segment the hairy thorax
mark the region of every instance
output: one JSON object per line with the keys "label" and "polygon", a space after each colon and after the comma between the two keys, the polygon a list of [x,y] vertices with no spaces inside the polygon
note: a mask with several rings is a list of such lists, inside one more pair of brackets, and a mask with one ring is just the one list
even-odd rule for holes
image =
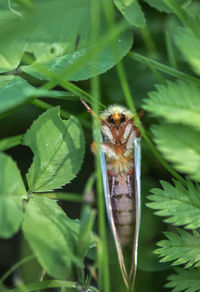
{"label": "hairy thorax", "polygon": [[110,156],[109,153],[105,153],[107,165],[107,169],[114,175],[124,174],[128,174],[131,170],[133,167],[133,148],[132,151],[128,150],[129,151],[125,150],[123,152],[117,151],[116,152],[116,147],[113,147],[113,151],[114,155]]}

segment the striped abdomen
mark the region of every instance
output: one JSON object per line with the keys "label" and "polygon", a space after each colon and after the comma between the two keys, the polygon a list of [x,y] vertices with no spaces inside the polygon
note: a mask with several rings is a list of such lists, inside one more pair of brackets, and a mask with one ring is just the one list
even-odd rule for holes
{"label": "striped abdomen", "polygon": [[119,175],[112,179],[111,189],[113,190],[111,193],[112,210],[113,210],[114,221],[116,225],[120,241],[121,244],[125,246],[130,244],[132,242],[133,238],[133,231],[134,211],[134,207],[132,187],[132,177],[124,174],[123,175]]}

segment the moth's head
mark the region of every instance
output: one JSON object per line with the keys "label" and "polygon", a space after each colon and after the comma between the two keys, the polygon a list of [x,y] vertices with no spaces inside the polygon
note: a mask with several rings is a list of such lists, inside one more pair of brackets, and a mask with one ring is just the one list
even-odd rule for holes
{"label": "moth's head", "polygon": [[113,105],[109,107],[108,108],[108,109],[101,113],[100,117],[102,121],[102,123],[105,123],[110,126],[108,127],[114,127],[112,126],[118,127],[125,124],[128,120],[132,119],[133,117],[132,113],[126,108],[122,106],[117,105]]}

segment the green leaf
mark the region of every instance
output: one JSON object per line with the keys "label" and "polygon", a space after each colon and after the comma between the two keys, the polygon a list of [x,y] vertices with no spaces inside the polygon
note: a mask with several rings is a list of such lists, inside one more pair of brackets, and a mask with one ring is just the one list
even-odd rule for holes
{"label": "green leaf", "polygon": [[6,85],[14,78],[16,77],[13,75],[0,75],[0,89],[4,87]]}
{"label": "green leaf", "polygon": [[[17,69],[23,54],[25,50],[26,44],[26,40],[27,42],[25,35],[23,35],[19,34],[17,28],[20,22],[21,24],[22,22],[20,18],[20,17],[15,14],[11,11],[9,9],[8,4],[3,7],[3,3],[1,3],[1,10],[0,31],[1,40],[0,55],[0,73],[7,72]],[[12,38],[3,37],[7,35],[6,31],[8,27],[12,26],[13,23],[13,29],[15,25],[16,31],[15,30],[16,37]]]}
{"label": "green leaf", "polygon": [[[150,6],[155,8],[161,12],[171,13],[172,12],[170,8],[161,0],[143,0],[150,5]],[[191,2],[191,0],[176,0],[179,5],[180,5],[184,8],[186,8]]]}
{"label": "green leaf", "polygon": [[199,192],[200,194],[200,189],[199,185],[195,185],[189,181],[185,181],[186,187],[179,182],[174,179],[174,186],[164,181],[161,181],[162,189],[155,188],[150,191],[154,194],[148,197],[152,202],[147,204],[147,206],[157,211],[154,214],[167,217],[164,222],[170,223],[181,226],[185,225],[185,227],[191,229],[195,229],[200,227],[200,199]]}
{"label": "green leaf", "polygon": [[23,79],[17,76],[18,77],[10,76],[1,76],[0,79],[0,115],[3,115],[13,111],[14,110],[23,105],[28,103],[37,97],[49,97],[61,99],[65,99],[65,100],[72,97],[73,95],[72,93],[53,90],[39,89],[32,86],[27,82]]}
{"label": "green leaf", "polygon": [[0,114],[1,114],[12,109],[20,106],[30,101],[32,97],[26,92],[27,89],[31,89],[34,88],[30,85],[23,79],[19,77],[15,77],[10,81],[3,87],[1,88],[0,93]]}
{"label": "green leaf", "polygon": [[8,238],[17,232],[19,228],[23,218],[22,203],[22,197],[26,194],[26,190],[19,171],[16,164],[11,158],[4,154],[0,152],[0,167],[1,171],[0,182],[0,236],[4,238]]}
{"label": "green leaf", "polygon": [[191,128],[186,126],[176,125],[162,125],[158,126],[153,126],[152,131],[154,136],[154,140],[158,148],[163,155],[166,159],[173,163],[174,167],[179,171],[188,174],[191,178],[195,180],[200,181],[200,136],[198,132]]}
{"label": "green leaf", "polygon": [[31,199],[27,207],[23,224],[23,230],[25,237],[28,241],[35,255],[40,263],[47,273],[53,277],[60,279],[63,279],[70,275],[72,262],[74,262],[78,265],[80,264],[75,255],[78,234],[79,234],[80,225],[78,220],[72,220],[66,216],[63,210],[59,207],[55,201],[45,198],[31,198]]}
{"label": "green leaf", "polygon": [[200,234],[197,232],[193,235],[186,231],[181,229],[177,229],[177,234],[169,232],[164,232],[165,236],[169,239],[167,240],[163,240],[158,242],[157,244],[159,248],[155,250],[155,253],[159,255],[159,256],[163,262],[173,261],[173,265],[177,265],[186,264],[185,268],[189,268],[192,266],[199,267],[200,265],[200,246],[199,244]]}
{"label": "green leaf", "polygon": [[143,12],[137,0],[114,0],[115,5],[124,16],[127,21],[132,25],[138,27],[143,27],[145,24],[145,17]]}
{"label": "green leaf", "polygon": [[[94,45],[84,48],[59,56],[55,58],[50,58],[42,62],[40,60],[35,62],[29,66],[21,66],[21,70],[39,79],[50,80],[49,75],[42,72],[38,69],[38,65],[42,65],[46,70],[52,71],[57,74],[71,67],[71,65],[78,61],[85,56],[88,56],[88,62],[82,67],[78,69],[76,73],[66,78],[73,81],[84,80],[96,76],[96,75],[104,73],[111,68],[123,58],[127,53],[131,49],[133,40],[131,31],[127,31],[120,35],[117,39],[104,49],[96,56],[91,59],[90,54],[90,50],[96,46]],[[117,52],[117,57],[113,52],[113,46]],[[102,32],[101,35],[105,35],[105,32]]]}
{"label": "green leaf", "polygon": [[[186,27],[184,28],[179,28],[178,32],[175,37],[176,43],[178,47],[186,61],[190,64],[195,73],[200,74],[200,37],[198,33],[195,34],[190,28]],[[199,31],[200,21],[198,18],[198,29]]]}
{"label": "green leaf", "polygon": [[182,269],[175,269],[175,270],[177,274],[171,275],[168,278],[168,283],[164,286],[168,288],[173,288],[173,292],[187,291],[188,292],[199,292],[200,282],[200,274],[199,270],[195,269],[186,270]]}
{"label": "green leaf", "polygon": [[76,176],[80,169],[83,160],[84,152],[84,136],[80,125],[77,119],[73,117],[66,121],[61,120],[59,114],[59,107],[52,108],[40,116],[32,125],[25,135],[24,140],[24,144],[30,147],[34,153],[34,157],[33,162],[28,172],[27,177],[29,187],[31,192],[37,192],[46,191],[58,188],[70,182]]}
{"label": "green leaf", "polygon": [[182,81],[177,82],[167,82],[167,86],[157,85],[156,87],[157,91],[149,92],[149,99],[145,99],[143,108],[148,111],[154,116],[162,117],[166,119],[170,122],[181,123],[186,125],[193,126],[200,130],[200,93],[199,95],[200,89],[193,83],[186,83]]}

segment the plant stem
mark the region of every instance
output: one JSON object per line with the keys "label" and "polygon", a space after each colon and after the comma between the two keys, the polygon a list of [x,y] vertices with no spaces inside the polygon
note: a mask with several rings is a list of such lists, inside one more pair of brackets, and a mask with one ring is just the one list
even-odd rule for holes
{"label": "plant stem", "polygon": [[0,140],[0,151],[4,151],[15,146],[22,144],[24,134],[23,136],[23,134],[19,134],[21,135],[17,135],[12,137],[5,138]]}
{"label": "plant stem", "polygon": [[7,271],[6,271],[0,279],[0,283],[3,283],[9,276],[11,274],[18,268],[27,262],[28,262],[34,259],[36,257],[32,255],[28,255],[30,256],[25,257],[19,261],[14,265]]}
{"label": "plant stem", "polygon": [[183,23],[187,23],[188,17],[188,16],[185,10],[174,0],[162,0],[177,16]]}
{"label": "plant stem", "polygon": [[[106,225],[105,210],[105,206],[103,192],[102,180],[99,155],[98,156],[99,150],[95,156],[96,175],[97,181],[97,193],[98,215],[98,226],[100,237],[102,240],[102,249],[103,249],[102,253],[98,253],[98,262],[99,276],[98,274],[99,280],[99,287],[100,289],[106,291],[104,292],[109,292],[110,290],[110,279],[109,270],[108,251],[106,233]],[[98,102],[99,96],[99,81],[98,77],[96,77],[91,80],[92,95],[96,97]],[[96,148],[99,148],[99,144],[100,138],[98,134],[94,131],[94,139],[98,147]],[[94,130],[99,127],[95,118],[93,121]],[[98,104],[97,102],[93,110],[97,113],[98,113]]]}
{"label": "plant stem", "polygon": [[137,53],[129,52],[128,55],[131,58],[145,64],[150,64],[155,68],[160,71],[165,73],[171,76],[182,79],[188,81],[193,81],[198,83],[199,85],[200,83],[200,79],[197,78],[183,72],[163,64],[150,58],[149,58]]}
{"label": "plant stem", "polygon": [[[28,284],[26,284],[26,289],[28,292],[32,292],[37,290],[39,289],[41,290],[51,288],[63,288],[61,287],[73,288],[77,290],[79,287],[81,291],[81,288],[76,282],[59,280],[46,280],[42,282],[36,282]],[[89,289],[94,292],[98,292],[100,291],[96,288],[92,286],[90,286]],[[10,289],[9,292],[18,292],[20,291],[19,288],[13,288],[15,289]]]}

